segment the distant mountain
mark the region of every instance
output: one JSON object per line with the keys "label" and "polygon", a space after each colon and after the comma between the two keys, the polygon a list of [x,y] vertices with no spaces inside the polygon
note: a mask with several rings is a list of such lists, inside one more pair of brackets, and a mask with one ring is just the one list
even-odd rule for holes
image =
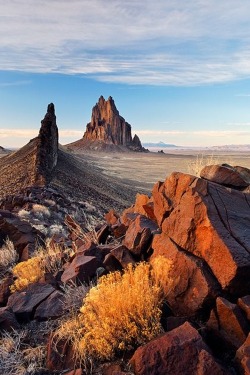
{"label": "distant mountain", "polygon": [[181,146],[177,146],[173,144],[167,144],[163,142],[159,141],[161,142],[153,143],[143,143],[143,147],[148,148],[163,148],[161,149],[166,148],[178,148]]}
{"label": "distant mountain", "polygon": [[232,151],[239,152],[250,151],[250,144],[241,144],[239,145],[231,145],[213,146],[208,148],[212,150],[223,151]]}

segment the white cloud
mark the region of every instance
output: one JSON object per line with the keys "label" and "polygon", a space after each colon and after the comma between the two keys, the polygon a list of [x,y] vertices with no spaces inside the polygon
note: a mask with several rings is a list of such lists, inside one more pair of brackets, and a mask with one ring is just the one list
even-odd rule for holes
{"label": "white cloud", "polygon": [[5,138],[12,137],[12,136],[16,138],[29,138],[34,137],[38,135],[38,131],[34,129],[7,129],[1,128],[0,131],[0,139]]}
{"label": "white cloud", "polygon": [[[0,139],[3,138],[12,137],[12,136],[16,138],[24,138],[35,137],[38,135],[39,131],[38,129],[7,129],[1,128],[0,131]],[[80,137],[83,136],[83,131],[73,130],[60,130],[59,132],[60,138]]]}
{"label": "white cloud", "polygon": [[134,130],[134,134],[135,132],[138,136],[151,135],[155,136],[170,135],[183,135],[188,133],[185,131],[179,131],[171,130],[167,131],[161,130]]}
{"label": "white cloud", "polygon": [[15,70],[46,73],[55,72],[66,74],[87,74],[100,81],[134,84],[169,85],[191,85],[216,83],[250,77],[250,52],[249,48],[250,34],[250,15],[246,1],[242,0],[197,0],[190,2],[183,0],[158,0],[154,2],[150,0],[110,0],[106,3],[102,0],[29,0],[13,0],[9,2],[0,0],[0,70]]}
{"label": "white cloud", "polygon": [[31,81],[29,80],[18,80],[20,81],[6,82],[1,82],[0,84],[0,88],[9,87],[16,86],[20,86],[27,85],[31,84]]}

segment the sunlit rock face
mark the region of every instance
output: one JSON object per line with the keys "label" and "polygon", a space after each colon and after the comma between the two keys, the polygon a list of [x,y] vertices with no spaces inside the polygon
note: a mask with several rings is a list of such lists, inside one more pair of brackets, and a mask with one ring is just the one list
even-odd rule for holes
{"label": "sunlit rock face", "polygon": [[108,144],[113,145],[124,146],[130,148],[134,150],[139,151],[144,150],[139,139],[136,135],[132,139],[131,130],[131,125],[125,121],[125,120],[119,113],[115,105],[115,103],[112,97],[109,97],[106,101],[102,95],[97,104],[93,107],[92,112],[91,122],[87,124],[86,130],[83,139],[90,141],[99,141]]}

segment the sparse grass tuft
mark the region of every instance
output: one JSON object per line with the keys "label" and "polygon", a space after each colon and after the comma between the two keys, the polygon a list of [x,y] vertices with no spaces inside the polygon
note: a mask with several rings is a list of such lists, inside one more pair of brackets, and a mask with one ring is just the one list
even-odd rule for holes
{"label": "sparse grass tuft", "polygon": [[40,219],[41,218],[49,218],[51,214],[50,213],[49,209],[46,206],[38,204],[33,204],[32,209],[32,213]]}
{"label": "sparse grass tuft", "polygon": [[199,177],[201,171],[205,166],[210,165],[218,164],[219,161],[218,158],[213,155],[209,155],[205,156],[202,154],[201,155],[197,155],[195,160],[188,165],[188,173],[195,176]]}
{"label": "sparse grass tuft", "polygon": [[4,332],[1,333],[0,344],[0,374],[7,375],[24,375],[41,373],[45,373],[46,365],[46,349],[44,337],[55,327],[55,322],[44,322],[37,324],[36,322],[32,322],[20,330],[14,330],[10,333]]}
{"label": "sparse grass tuft", "polygon": [[14,246],[13,242],[11,241],[7,238],[4,244],[0,249],[0,275],[1,277],[14,266],[18,259],[18,254],[15,249]]}

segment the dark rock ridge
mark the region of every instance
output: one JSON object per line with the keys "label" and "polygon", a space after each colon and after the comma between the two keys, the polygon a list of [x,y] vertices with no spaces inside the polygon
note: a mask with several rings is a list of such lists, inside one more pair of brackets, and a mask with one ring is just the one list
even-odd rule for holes
{"label": "dark rock ridge", "polygon": [[41,187],[47,185],[51,180],[54,169],[57,164],[58,152],[58,129],[56,123],[54,104],[50,103],[48,106],[47,112],[44,118],[41,122],[41,127],[38,137],[34,138],[26,145],[17,151],[0,159],[0,171],[1,169],[0,182],[1,188],[0,193],[0,197],[8,195],[15,194],[26,187],[35,186]]}
{"label": "dark rock ridge", "polygon": [[46,181],[50,180],[51,174],[57,163],[58,155],[58,130],[56,122],[54,103],[50,103],[47,108],[47,112],[44,118],[41,122],[41,126],[40,131],[38,137],[37,164],[37,182],[41,179]]}
{"label": "dark rock ridge", "polygon": [[68,145],[69,148],[77,149],[84,148],[103,150],[107,151],[112,150],[122,151],[122,148],[134,151],[147,151],[143,148],[138,136],[136,134],[132,139],[131,130],[131,125],[125,121],[125,119],[119,114],[114,101],[111,95],[106,101],[102,95],[97,104],[93,107],[92,112],[91,122],[87,124],[83,139]]}

